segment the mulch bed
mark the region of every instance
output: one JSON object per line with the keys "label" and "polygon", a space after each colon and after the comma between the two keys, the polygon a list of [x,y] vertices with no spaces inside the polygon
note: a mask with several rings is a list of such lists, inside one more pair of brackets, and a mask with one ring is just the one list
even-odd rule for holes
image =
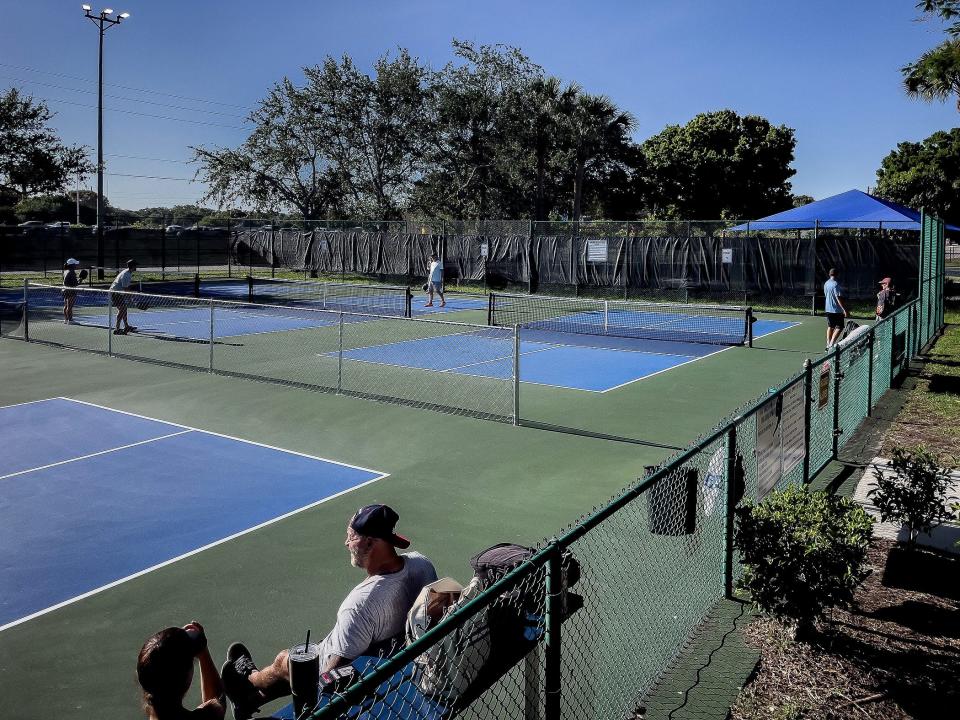
{"label": "mulch bed", "polygon": [[[854,605],[847,610],[835,609],[817,627],[814,635],[794,642],[779,624],[761,617],[745,630],[748,642],[762,652],[759,668],[730,711],[732,720],[821,718],[841,719],[960,718],[960,591],[960,558],[918,549],[922,556],[910,557],[892,541],[874,540],[867,557],[872,572],[856,593]],[[959,578],[932,589],[936,594],[920,591],[910,582],[917,574],[897,570],[915,561],[941,573],[941,578]],[[891,550],[894,558],[888,569]]]}

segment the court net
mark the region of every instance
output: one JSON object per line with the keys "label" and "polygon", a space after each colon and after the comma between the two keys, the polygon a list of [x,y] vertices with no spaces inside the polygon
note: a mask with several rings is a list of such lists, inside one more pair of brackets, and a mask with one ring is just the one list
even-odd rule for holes
{"label": "court net", "polygon": [[652,303],[502,294],[492,292],[489,297],[488,323],[495,326],[509,326],[518,325],[522,328],[591,335],[601,335],[643,339],[729,345],[752,343],[752,313],[748,307]]}
{"label": "court net", "polygon": [[370,314],[397,317],[410,317],[412,295],[409,288],[401,286],[373,286],[357,284],[313,282],[312,281],[271,278],[248,277],[241,280],[210,280],[201,278],[198,290],[198,295],[219,297],[226,291],[236,299],[258,304],[307,307],[316,309]]}

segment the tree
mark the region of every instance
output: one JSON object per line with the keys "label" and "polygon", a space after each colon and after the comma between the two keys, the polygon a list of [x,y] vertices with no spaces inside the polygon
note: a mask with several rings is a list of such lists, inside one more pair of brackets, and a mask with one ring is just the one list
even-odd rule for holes
{"label": "tree", "polygon": [[320,119],[310,93],[296,87],[289,79],[285,78],[272,87],[248,119],[255,127],[249,137],[236,149],[194,147],[194,160],[201,164],[196,176],[210,188],[203,199],[216,201],[220,207],[237,202],[252,205],[256,211],[272,212],[284,208],[296,209],[306,220],[318,219],[336,210],[341,204],[343,193],[336,169],[331,166],[328,149],[331,141]]}
{"label": "tree", "polygon": [[896,149],[884,157],[877,172],[877,195],[913,208],[926,208],[949,220],[960,218],[960,127],[946,131],[939,131],[918,143],[908,142],[899,143]]}
{"label": "tree", "polygon": [[[41,220],[45,222],[60,221],[73,221],[76,217],[76,197],[74,193],[62,194],[36,195],[22,199],[16,205],[14,210],[19,221],[34,220]],[[91,224],[96,222],[96,193],[89,191],[80,191],[80,223]]]}
{"label": "tree", "polygon": [[684,126],[672,125],[645,141],[640,147],[643,158],[642,199],[647,214],[666,219],[739,219],[766,215],[791,207],[791,186],[788,180],[796,172],[790,167],[796,142],[793,129],[783,126],[774,126],[761,116],[741,116],[729,109],[698,115]]}
{"label": "tree", "polygon": [[427,100],[426,170],[417,183],[413,207],[427,216],[452,218],[529,217],[532,207],[533,168],[529,146],[517,132],[520,106],[532,82],[543,77],[543,71],[517,49],[499,45],[475,47],[472,43],[453,40],[453,47],[461,63],[449,63],[430,78]]}
{"label": "tree", "polygon": [[801,194],[799,195],[791,195],[791,203],[793,208],[798,208],[803,206],[814,202],[815,200],[812,196],[808,195]]}
{"label": "tree", "polygon": [[385,54],[376,61],[372,77],[360,72],[346,54],[339,62],[329,57],[323,64],[304,71],[307,81],[305,92],[314,105],[320,125],[331,141],[327,150],[330,161],[343,185],[347,213],[359,217],[374,217],[380,219],[399,219],[408,202],[414,181],[421,171],[426,116],[424,104],[427,70],[402,48],[394,61]]}
{"label": "tree", "polygon": [[573,171],[572,220],[580,220],[586,178],[589,170],[597,169],[606,162],[625,157],[630,144],[629,133],[634,125],[634,120],[630,114],[621,111],[605,96],[583,94],[578,96],[568,117]]}
{"label": "tree", "polygon": [[35,194],[60,192],[78,174],[83,178],[93,170],[87,158],[87,148],[80,146],[65,146],[49,125],[54,115],[44,103],[20,92],[16,87],[0,95],[0,195],[21,200]]}
{"label": "tree", "polygon": [[960,23],[957,19],[960,15],[960,0],[922,0],[916,5],[926,16],[938,16],[940,19],[951,23],[947,29],[950,38],[939,45],[923,53],[916,61],[901,68],[904,87],[909,96],[928,101],[945,101],[953,95],[957,96],[956,105],[960,112]]}

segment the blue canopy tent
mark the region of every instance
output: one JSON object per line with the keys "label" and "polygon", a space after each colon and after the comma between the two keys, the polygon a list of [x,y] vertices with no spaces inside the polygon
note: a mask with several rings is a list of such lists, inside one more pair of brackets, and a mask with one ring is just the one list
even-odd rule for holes
{"label": "blue canopy tent", "polygon": [[[837,228],[920,231],[920,213],[897,203],[872,196],[859,190],[851,190],[805,205],[732,227],[731,231]],[[946,224],[946,230],[958,232],[960,228]]]}

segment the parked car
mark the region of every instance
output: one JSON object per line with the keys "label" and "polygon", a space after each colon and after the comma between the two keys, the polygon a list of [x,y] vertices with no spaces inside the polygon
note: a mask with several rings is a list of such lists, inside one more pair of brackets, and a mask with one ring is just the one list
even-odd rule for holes
{"label": "parked car", "polygon": [[47,223],[46,226],[47,228],[54,229],[69,228],[71,224],[69,221],[54,221],[56,222]]}
{"label": "parked car", "polygon": [[173,224],[166,227],[165,230],[168,233],[173,233],[175,234],[183,231],[184,227],[180,225]]}
{"label": "parked car", "polygon": [[30,220],[18,224],[18,228],[19,227],[27,229],[34,228],[42,228],[44,225],[43,221],[35,220]]}

